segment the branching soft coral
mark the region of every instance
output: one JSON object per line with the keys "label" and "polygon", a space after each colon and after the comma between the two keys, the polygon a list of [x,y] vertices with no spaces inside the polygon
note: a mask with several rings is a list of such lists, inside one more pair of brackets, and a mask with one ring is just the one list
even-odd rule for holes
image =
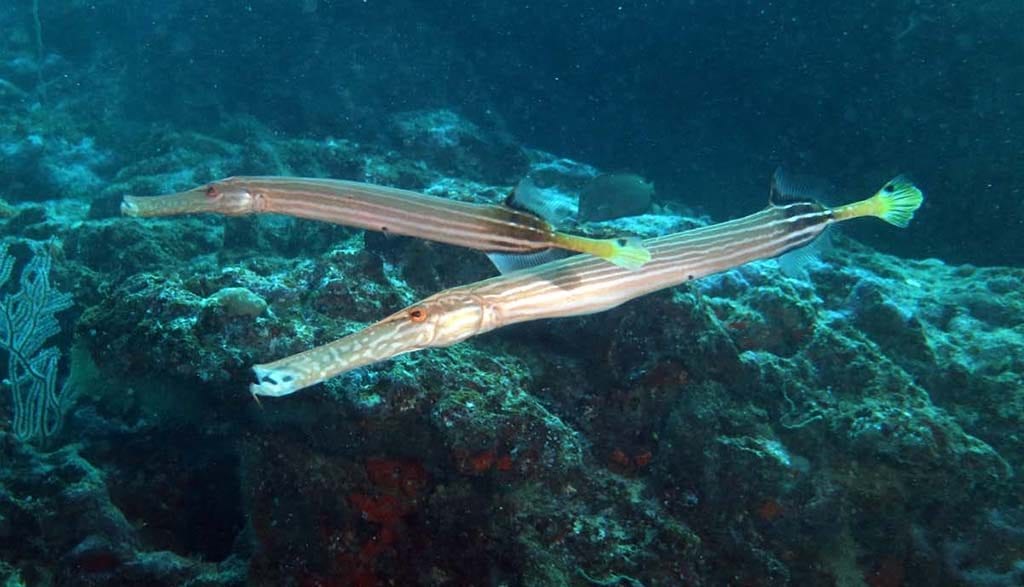
{"label": "branching soft coral", "polygon": [[45,87],[42,76],[42,70],[44,55],[44,48],[42,38],[42,31],[41,20],[39,14],[39,0],[33,0],[32,7],[32,11],[37,57],[36,71],[37,79],[37,89],[42,99],[45,99]]}
{"label": "branching soft coral", "polygon": [[[8,353],[6,385],[11,389],[13,407],[12,428],[19,439],[44,442],[58,433],[73,399],[72,389],[67,382],[57,389],[57,367],[61,353],[54,347],[42,348],[46,341],[61,330],[54,314],[71,307],[72,295],[54,290],[49,283],[50,257],[45,251],[38,250],[21,272],[19,291],[5,295],[0,302],[0,348]],[[0,289],[9,281],[16,260],[7,253],[7,244],[0,246]]]}

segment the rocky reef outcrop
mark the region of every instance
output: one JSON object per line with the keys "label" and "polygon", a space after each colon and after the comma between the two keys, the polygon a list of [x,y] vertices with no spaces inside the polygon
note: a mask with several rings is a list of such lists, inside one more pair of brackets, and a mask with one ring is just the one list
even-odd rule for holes
{"label": "rocky reef outcrop", "polygon": [[[1021,487],[1024,350],[1024,271],[898,259],[836,234],[833,249],[792,278],[768,260],[642,298],[600,315],[516,325],[466,342],[370,366],[287,398],[254,401],[247,393],[250,366],[336,339],[439,289],[487,277],[494,272],[480,253],[309,222],[267,217],[139,220],[115,216],[117,194],[167,192],[243,168],[371,180],[465,200],[500,201],[510,186],[482,182],[504,172],[452,175],[464,165],[492,165],[502,141],[459,140],[460,157],[428,161],[339,140],[266,139],[264,145],[165,132],[166,155],[138,161],[92,202],[18,203],[0,229],[7,241],[52,239],[55,283],[76,297],[76,309],[61,318],[79,399],[54,447],[25,444],[0,429],[0,556],[7,581],[41,584],[263,585],[484,584],[658,585],[781,584],[802,585],[1011,584],[1021,576]],[[569,189],[594,170],[535,151],[519,150],[517,160],[538,170],[552,189]],[[580,228],[594,232],[627,230],[645,236],[702,224],[708,220],[663,214]],[[404,118],[395,128],[420,132]]]}

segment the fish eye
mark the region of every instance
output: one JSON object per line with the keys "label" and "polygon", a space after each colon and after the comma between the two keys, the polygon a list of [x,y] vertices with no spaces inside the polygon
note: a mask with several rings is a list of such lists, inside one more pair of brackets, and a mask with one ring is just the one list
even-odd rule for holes
{"label": "fish eye", "polygon": [[426,320],[427,316],[427,312],[421,308],[415,308],[408,311],[408,316],[411,321],[415,323],[420,323]]}
{"label": "fish eye", "polygon": [[211,199],[215,198],[220,194],[214,185],[211,185],[206,188],[205,193],[206,197]]}

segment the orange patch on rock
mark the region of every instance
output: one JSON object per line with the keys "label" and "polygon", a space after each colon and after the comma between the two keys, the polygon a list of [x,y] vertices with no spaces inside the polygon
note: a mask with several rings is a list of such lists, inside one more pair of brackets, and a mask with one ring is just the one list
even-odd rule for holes
{"label": "orange patch on rock", "polygon": [[784,515],[784,507],[777,500],[769,498],[764,500],[756,510],[756,515],[762,520],[770,522]]}
{"label": "orange patch on rock", "polygon": [[648,449],[637,454],[633,458],[633,463],[639,468],[643,468],[649,465],[653,459],[653,455]]}
{"label": "orange patch on rock", "polygon": [[509,455],[503,455],[497,459],[495,466],[496,469],[500,471],[505,472],[512,470],[514,463],[512,459]]}
{"label": "orange patch on rock", "polygon": [[626,453],[620,449],[616,448],[612,452],[609,457],[610,462],[614,464],[619,466],[626,467],[630,465],[630,460]]}
{"label": "orange patch on rock", "polygon": [[426,471],[420,463],[409,461],[379,458],[368,458],[365,467],[369,479],[378,488],[399,492],[410,497],[414,496],[425,487],[428,481],[428,476]]}
{"label": "orange patch on rock", "polygon": [[488,471],[495,465],[496,457],[493,451],[485,451],[475,455],[470,458],[470,464],[473,471],[478,474]]}
{"label": "orange patch on rock", "polygon": [[349,496],[350,501],[361,513],[362,517],[368,521],[384,525],[394,525],[409,511],[408,506],[402,502],[396,497],[389,495],[372,496],[355,493]]}

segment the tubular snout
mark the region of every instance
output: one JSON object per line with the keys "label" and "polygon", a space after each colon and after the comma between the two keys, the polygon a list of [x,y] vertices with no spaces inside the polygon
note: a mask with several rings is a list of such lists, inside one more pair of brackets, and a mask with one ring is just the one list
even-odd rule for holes
{"label": "tubular snout", "polygon": [[235,216],[249,214],[257,211],[257,197],[242,183],[232,179],[228,179],[197,187],[187,191],[171,194],[146,197],[124,196],[121,206],[121,211],[124,216],[145,217],[170,216],[199,213],[216,213]]}
{"label": "tubular snout", "polygon": [[253,366],[256,382],[249,387],[252,394],[277,397],[291,394],[302,389],[357,368],[425,348],[447,346],[496,327],[493,312],[474,295],[460,293],[442,292],[363,329],[333,342],[271,363]]}

